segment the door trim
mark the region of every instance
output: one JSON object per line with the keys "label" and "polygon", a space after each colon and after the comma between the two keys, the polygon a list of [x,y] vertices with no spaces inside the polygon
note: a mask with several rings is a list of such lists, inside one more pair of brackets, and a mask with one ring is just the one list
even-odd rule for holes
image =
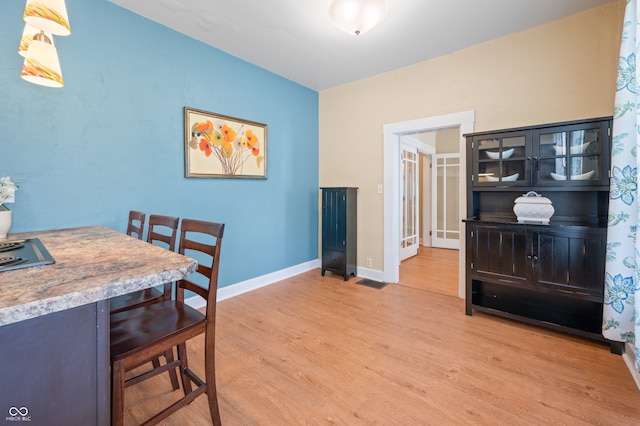
{"label": "door trim", "polygon": [[[432,131],[445,128],[460,126],[460,153],[461,157],[460,172],[460,218],[465,217],[466,211],[466,144],[463,135],[474,132],[475,110],[461,112],[383,125],[383,151],[384,173],[384,225],[384,260],[383,281],[391,283],[399,283],[399,243],[400,239],[399,230],[399,180],[399,137],[404,134],[408,134],[423,131]],[[459,269],[459,296],[464,299],[464,258],[465,246],[464,239],[461,237]],[[461,235],[464,235],[462,221],[460,227]]]}

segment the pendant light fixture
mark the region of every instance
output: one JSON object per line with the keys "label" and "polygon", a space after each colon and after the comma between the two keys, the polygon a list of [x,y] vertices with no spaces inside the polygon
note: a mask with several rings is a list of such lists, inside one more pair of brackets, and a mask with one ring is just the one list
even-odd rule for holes
{"label": "pendant light fixture", "polygon": [[[25,25],[21,39],[18,52],[21,56],[26,57],[28,48],[34,36],[40,33],[42,31],[28,24]],[[51,40],[51,44],[54,44],[52,34],[45,32],[45,36],[50,40]]]}
{"label": "pendant light fixture", "polygon": [[64,0],[27,0],[23,18],[25,22],[39,29],[54,35],[66,36],[70,34],[70,28],[66,6]]}
{"label": "pendant light fixture", "polygon": [[384,0],[334,0],[331,4],[328,11],[330,19],[340,28],[348,33],[355,35],[360,35],[365,33],[373,28],[385,18],[387,13],[387,7]]}
{"label": "pendant light fixture", "polygon": [[64,87],[64,82],[62,76],[61,69],[56,49],[53,42],[53,35],[65,36],[70,34],[70,27],[66,7],[64,0],[27,0],[23,18],[26,23],[18,52],[25,58],[20,77],[29,82],[49,87]]}
{"label": "pendant light fixture", "polygon": [[49,87],[63,87],[64,85],[59,61],[56,49],[50,38],[45,35],[44,31],[35,35],[29,45],[24,62],[21,74],[22,78],[29,82]]}

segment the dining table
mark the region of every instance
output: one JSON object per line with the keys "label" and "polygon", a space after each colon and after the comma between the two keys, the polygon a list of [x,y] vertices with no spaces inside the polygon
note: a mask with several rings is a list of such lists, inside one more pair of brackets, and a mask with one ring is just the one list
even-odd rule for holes
{"label": "dining table", "polygon": [[27,421],[30,425],[108,425],[110,421],[109,298],[178,280],[192,274],[198,266],[196,260],[148,243],[104,226],[99,225],[73,228],[10,234],[4,240],[9,241],[37,239],[53,259],[53,263],[36,266],[0,271],[0,424],[20,424]]}

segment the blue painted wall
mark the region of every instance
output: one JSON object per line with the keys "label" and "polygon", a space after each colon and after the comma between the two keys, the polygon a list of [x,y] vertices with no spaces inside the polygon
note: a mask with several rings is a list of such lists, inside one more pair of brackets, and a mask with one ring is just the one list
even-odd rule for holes
{"label": "blue painted wall", "polygon": [[[13,205],[13,232],[102,224],[124,232],[129,210],[224,222],[226,229],[220,273],[220,286],[228,285],[318,258],[318,93],[130,12],[105,0],[66,0],[72,31],[71,36],[55,38],[65,83],[61,90],[30,84],[19,78],[23,58],[16,53],[23,28],[22,15],[26,1],[0,1],[0,176],[10,176],[20,187]],[[183,110],[185,106],[268,124],[268,180],[184,178],[184,149]]]}

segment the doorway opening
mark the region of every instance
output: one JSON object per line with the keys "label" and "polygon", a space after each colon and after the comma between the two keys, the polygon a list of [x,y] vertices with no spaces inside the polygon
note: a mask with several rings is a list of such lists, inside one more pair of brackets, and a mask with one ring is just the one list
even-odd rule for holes
{"label": "doorway opening", "polygon": [[[466,179],[465,167],[466,163],[466,146],[463,134],[473,132],[475,116],[475,111],[467,111],[456,113],[402,122],[383,125],[384,141],[384,185],[386,189],[384,195],[384,267],[383,274],[385,282],[394,283],[399,283],[400,251],[400,190],[400,136],[408,135],[454,127],[459,127],[460,164],[459,177],[459,218],[465,217],[466,208],[466,190],[464,186]],[[464,238],[461,238],[459,256],[459,278],[458,293],[459,297],[464,298]],[[460,222],[457,227],[462,231],[462,223]],[[465,235],[461,231],[459,235]]]}

